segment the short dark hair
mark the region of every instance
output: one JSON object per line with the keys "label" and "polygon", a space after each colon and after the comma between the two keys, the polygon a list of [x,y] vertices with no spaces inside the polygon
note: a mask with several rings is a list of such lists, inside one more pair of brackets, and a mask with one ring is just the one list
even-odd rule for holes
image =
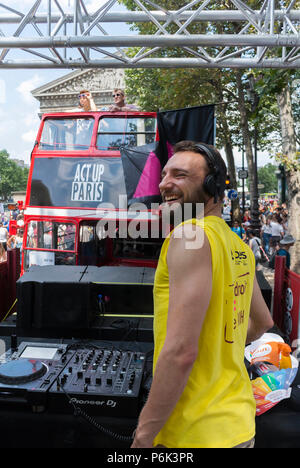
{"label": "short dark hair", "polygon": [[174,153],[181,152],[189,151],[200,154],[204,157],[208,167],[208,171],[207,175],[212,174],[218,174],[218,179],[220,183],[220,188],[218,193],[218,197],[223,200],[224,196],[224,192],[226,187],[225,183],[227,175],[227,168],[225,163],[219,151],[213,146],[205,143],[192,141],[188,140],[184,140],[179,142],[174,145],[173,149]]}
{"label": "short dark hair", "polygon": [[[185,151],[191,151],[200,154],[205,157],[209,169],[209,173],[213,172],[215,166],[217,166],[221,173],[226,177],[227,172],[227,168],[225,163],[220,153],[213,145],[205,144],[200,142],[196,142],[188,140],[184,140],[179,142],[174,145],[173,149],[174,153]],[[201,146],[206,147],[213,156],[214,161],[212,161],[201,147]]]}
{"label": "short dark hair", "polygon": [[248,229],[248,235],[253,235],[255,237],[259,237],[260,235],[260,230],[258,229]]}

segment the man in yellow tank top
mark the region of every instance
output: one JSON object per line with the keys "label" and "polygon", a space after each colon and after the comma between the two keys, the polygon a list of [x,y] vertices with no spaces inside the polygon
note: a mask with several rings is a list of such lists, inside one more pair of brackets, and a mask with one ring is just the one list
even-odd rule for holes
{"label": "man in yellow tank top", "polygon": [[211,146],[192,142],[179,142],[174,149],[174,154],[163,169],[160,188],[163,199],[162,210],[173,207],[175,212],[190,203],[194,208],[201,203],[204,208],[203,216],[198,216],[177,225],[165,240],[161,252],[154,283],[154,353],[153,380],[148,399],[140,415],[132,447],[139,448],[162,446],[173,448],[231,448],[245,444],[255,437],[255,403],[249,378],[244,363],[244,345],[257,339],[273,326],[272,318],[262,296],[255,277],[255,262],[253,254],[249,248],[227,225],[220,215],[225,186],[226,166],[218,151]]}

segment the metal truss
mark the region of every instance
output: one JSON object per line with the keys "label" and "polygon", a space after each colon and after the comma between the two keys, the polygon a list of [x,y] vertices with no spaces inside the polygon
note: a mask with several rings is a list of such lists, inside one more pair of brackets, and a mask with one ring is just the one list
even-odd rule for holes
{"label": "metal truss", "polygon": [[[192,0],[177,11],[169,11],[149,0],[134,0],[134,11],[127,10],[122,2],[117,0],[99,0],[97,11],[88,12],[90,0],[32,0],[32,6],[24,13],[12,7],[18,0],[6,0],[6,4],[0,3],[0,68],[81,68],[177,68],[300,68],[300,19],[299,0],[265,0],[261,2],[260,10],[253,10],[244,0],[226,0],[226,9],[222,9],[223,1],[201,0]],[[150,35],[138,35],[138,26],[141,22],[152,26]],[[138,25],[131,31],[128,24]]]}

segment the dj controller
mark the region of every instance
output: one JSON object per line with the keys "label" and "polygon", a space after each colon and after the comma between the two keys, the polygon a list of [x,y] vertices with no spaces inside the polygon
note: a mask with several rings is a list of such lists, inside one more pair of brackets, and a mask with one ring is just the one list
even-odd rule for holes
{"label": "dj controller", "polygon": [[137,417],[140,410],[140,395],[144,372],[146,357],[145,353],[121,350],[114,347],[100,347],[96,345],[66,344],[50,343],[22,342],[18,347],[12,348],[0,357],[0,402],[10,403],[15,405],[19,403],[28,405],[36,412],[46,410],[53,413],[74,412],[74,408],[86,409],[91,408],[93,415],[127,417],[132,418]]}

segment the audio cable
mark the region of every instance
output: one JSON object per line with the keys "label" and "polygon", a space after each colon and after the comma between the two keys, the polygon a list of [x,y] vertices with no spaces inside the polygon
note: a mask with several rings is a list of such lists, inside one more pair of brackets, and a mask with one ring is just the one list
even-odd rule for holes
{"label": "audio cable", "polygon": [[93,417],[89,415],[84,411],[82,409],[75,405],[68,393],[65,390],[63,385],[61,385],[61,388],[64,393],[73,407],[74,413],[73,413],[75,417],[76,417],[80,416],[95,428],[106,435],[123,442],[129,442],[133,440],[133,435],[129,436],[123,435],[124,434],[119,434],[113,431],[108,428],[106,428],[96,421]]}

